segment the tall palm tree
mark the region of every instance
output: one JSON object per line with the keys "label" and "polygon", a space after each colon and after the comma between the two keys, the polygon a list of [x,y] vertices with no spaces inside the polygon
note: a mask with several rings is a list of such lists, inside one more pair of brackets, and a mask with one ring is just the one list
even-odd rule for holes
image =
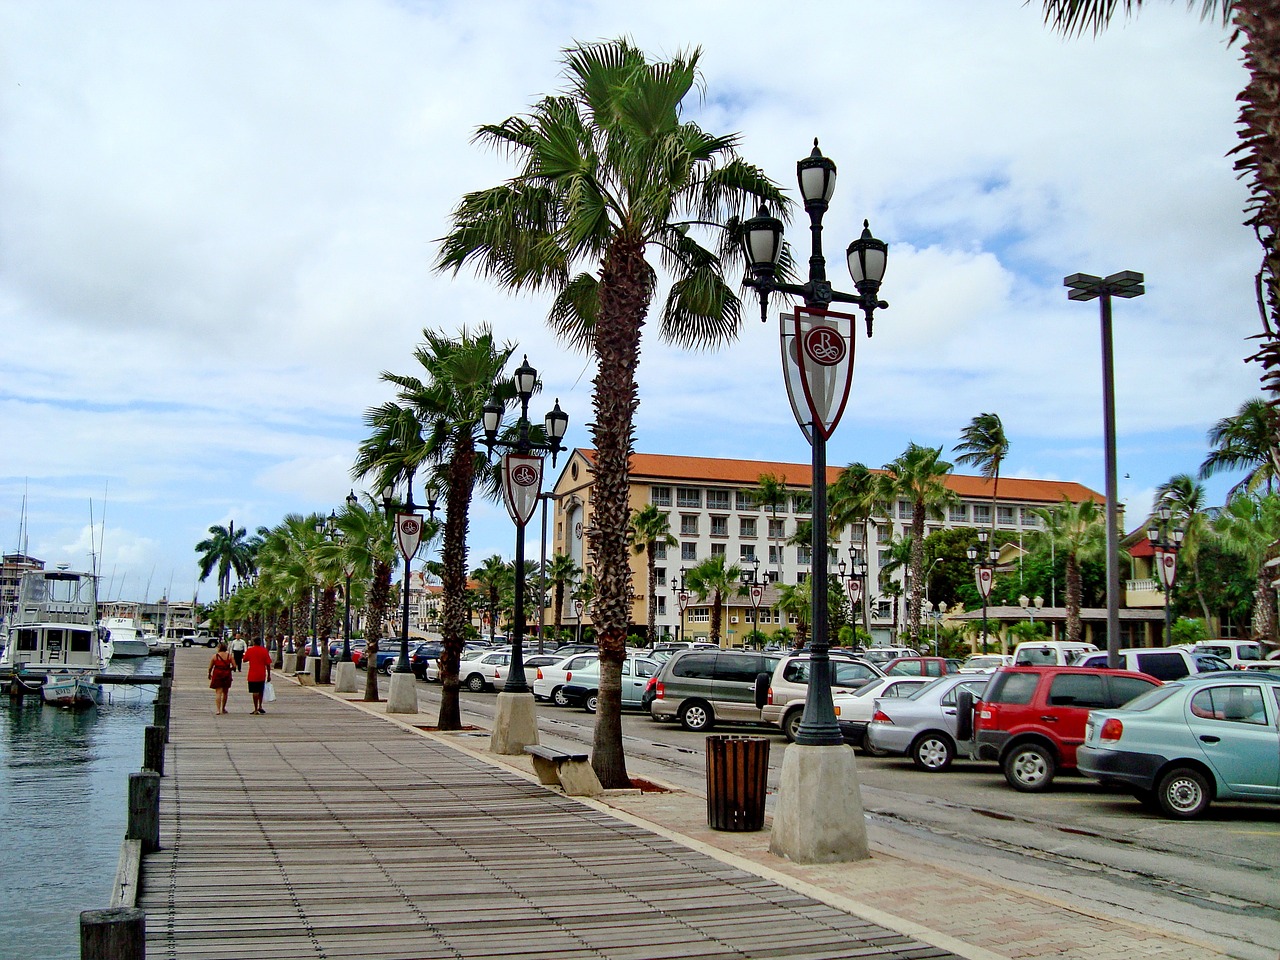
{"label": "tall palm tree", "polygon": [[774,557],[775,573],[775,580],[781,582],[781,551],[774,533],[777,526],[777,511],[786,505],[789,492],[785,479],[780,475],[766,472],[758,475],[756,486],[746,492],[759,508],[770,510],[770,543]]}
{"label": "tall palm tree", "polygon": [[1219,419],[1208,431],[1207,438],[1211,450],[1199,468],[1199,479],[1205,479],[1222,472],[1246,470],[1247,476],[1230,490],[1228,498],[1242,491],[1253,493],[1265,482],[1267,493],[1272,492],[1273,483],[1280,469],[1280,452],[1277,447],[1277,413],[1261,396],[1245,401],[1234,416]]}
{"label": "tall palm tree", "polygon": [[[811,578],[807,578],[798,584],[786,584],[779,587],[775,608],[781,615],[787,615],[796,617],[795,644],[796,649],[804,647],[808,638],[811,612]],[[785,627],[781,627],[775,636],[779,635]]]}
{"label": "tall palm tree", "polygon": [[195,545],[195,551],[201,555],[198,560],[201,582],[205,581],[216,567],[218,573],[217,580],[220,600],[225,598],[230,591],[232,573],[238,578],[245,577],[253,571],[254,546],[246,539],[247,529],[243,527],[237,529],[233,520],[225,526],[215,524],[208,528],[209,536]]}
{"label": "tall palm tree", "polygon": [[[365,596],[364,630],[367,664],[375,664],[384,621],[388,610],[391,593],[391,578],[398,554],[393,521],[373,498],[366,495],[364,502],[348,506],[337,522],[345,537],[344,554],[353,569],[353,580],[367,582],[369,586]],[[379,699],[376,669],[366,669],[364,701],[375,702]]]}
{"label": "tall palm tree", "polygon": [[561,634],[566,585],[574,583],[582,572],[569,555],[556,553],[548,563],[546,575],[553,588],[553,619],[557,640]]}
{"label": "tall palm tree", "polygon": [[1270,494],[1262,497],[1239,495],[1230,499],[1214,521],[1213,531],[1224,549],[1243,558],[1255,574],[1255,584],[1252,623],[1252,638],[1269,646],[1276,646],[1277,635],[1275,590],[1271,585],[1271,576],[1265,565],[1269,551],[1280,536],[1280,495]]}
{"label": "tall palm tree", "polygon": [[[884,517],[888,515],[888,507],[883,499],[883,487],[880,474],[873,472],[862,462],[853,462],[840,472],[828,492],[828,513],[831,532],[836,539],[846,527],[860,526],[859,535],[855,539],[862,544],[863,560],[869,562],[870,554],[869,532],[874,526],[874,516]],[[868,591],[864,591],[860,618],[865,631],[870,634]]]}
{"label": "tall palm tree", "polygon": [[726,596],[742,594],[742,570],[737,564],[728,564],[723,554],[715,554],[690,569],[686,576],[686,587],[703,601],[711,597],[710,640],[718,646],[721,644],[724,600]]}
{"label": "tall palm tree", "polygon": [[[741,303],[723,276],[727,261],[740,262],[740,221],[761,200],[786,209],[782,193],[760,171],[737,158],[735,136],[713,136],[681,118],[681,104],[698,80],[699,50],[652,63],[626,39],[574,46],[563,53],[568,90],[539,100],[529,114],[479,128],[477,138],[517,160],[519,172],[502,185],[463,196],[436,262],[439,269],[456,271],[468,263],[509,289],[554,291],[549,321],[565,342],[593,353],[597,363],[592,404],[596,475],[590,557],[599,582],[594,611],[601,651],[600,696],[592,753],[592,764],[604,787],[628,787],[621,727],[621,668],[632,601],[628,555],[629,473],[642,330],[657,288],[657,271],[648,258],[652,250],[672,279],[659,317],[661,338],[682,346],[716,346],[734,340],[741,325]],[[713,230],[713,246],[699,244],[695,234],[707,226]]]}
{"label": "tall palm tree", "polygon": [[[1245,223],[1252,227],[1263,249],[1261,265],[1255,279],[1257,304],[1263,329],[1261,350],[1249,359],[1261,363],[1265,388],[1274,395],[1280,394],[1280,158],[1280,0],[1201,0],[1201,16],[1232,24],[1250,80],[1236,99],[1241,104],[1239,117],[1240,143],[1235,150],[1235,168],[1248,178],[1249,191]],[[1096,33],[1107,25],[1119,9],[1130,15],[1142,6],[1142,0],[1043,0],[1046,20],[1067,35],[1091,29]],[[1273,447],[1280,445],[1280,419],[1273,421]]]}
{"label": "tall palm tree", "polygon": [[912,582],[908,598],[907,625],[912,647],[918,646],[920,627],[922,590],[925,586],[923,572],[925,524],[927,518],[941,519],[946,508],[960,501],[958,496],[945,485],[953,465],[941,459],[942,449],[920,446],[912,442],[898,458],[884,466],[883,497],[890,502],[898,498],[911,503],[911,558],[909,570]]}
{"label": "tall palm tree", "polygon": [[666,547],[675,547],[679,542],[670,532],[669,515],[651,503],[631,515],[631,539],[633,553],[645,555],[647,582],[647,636],[651,645],[655,640],[658,583],[656,563],[659,543]]}
{"label": "tall palm tree", "polygon": [[1086,500],[1076,503],[1064,496],[1062,503],[1052,508],[1038,508],[1033,511],[1040,519],[1044,529],[1035,536],[1050,541],[1055,553],[1064,557],[1065,573],[1066,640],[1079,643],[1082,638],[1082,624],[1080,614],[1082,599],[1082,584],[1081,565],[1083,561],[1105,557],[1106,525],[1104,513],[1094,500]]}
{"label": "tall palm tree", "polygon": [[991,530],[994,535],[997,509],[998,489],[1001,466],[1008,453],[1009,445],[1000,417],[994,413],[981,413],[973,418],[968,426],[962,430],[959,443],[952,450],[961,454],[955,458],[958,463],[977,467],[982,477],[992,481],[991,512]]}
{"label": "tall palm tree", "polygon": [[484,560],[481,566],[471,571],[471,578],[480,584],[482,594],[485,598],[490,622],[489,627],[489,638],[491,645],[494,641],[496,628],[500,613],[500,599],[502,594],[514,581],[514,569],[500,555],[494,554]]}
{"label": "tall palm tree", "polygon": [[1184,530],[1184,538],[1179,549],[1179,568],[1186,571],[1206,623],[1209,623],[1209,610],[1204,595],[1197,565],[1200,548],[1209,533],[1209,519],[1206,511],[1207,495],[1204,486],[1196,481],[1191,475],[1183,473],[1172,477],[1157,489],[1155,505],[1166,504],[1170,507],[1174,524]]}

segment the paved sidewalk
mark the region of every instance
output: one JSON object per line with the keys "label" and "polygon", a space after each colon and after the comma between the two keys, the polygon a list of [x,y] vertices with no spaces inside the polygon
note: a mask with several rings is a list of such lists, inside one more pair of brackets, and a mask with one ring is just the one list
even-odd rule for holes
{"label": "paved sidewalk", "polygon": [[[768,853],[768,833],[725,833],[707,829],[705,799],[691,792],[611,792],[599,802],[569,799],[537,785],[528,758],[490,756],[487,734],[439,734],[422,730],[434,716],[385,716],[384,704],[367,704],[325,689],[278,683],[282,698],[266,717],[247,717],[243,687],[233,692],[233,715],[215,718],[199,661],[179,655],[170,766],[163,789],[162,851],[145,859],[143,883],[150,957],[407,957],[448,956],[607,957],[818,957],[1120,960],[1149,957],[1206,960],[1228,957],[1205,943],[1182,939],[1122,920],[1091,915],[1070,904],[877,850],[863,863],[815,866],[791,864]],[[216,925],[226,899],[264,905],[223,949],[214,945],[234,931]],[[234,832],[208,822],[242,809],[253,812]],[[209,865],[226,846],[249,860]]]}

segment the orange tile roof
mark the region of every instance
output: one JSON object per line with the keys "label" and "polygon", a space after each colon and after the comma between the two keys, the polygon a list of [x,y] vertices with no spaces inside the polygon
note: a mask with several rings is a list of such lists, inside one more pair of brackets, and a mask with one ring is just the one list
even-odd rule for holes
{"label": "orange tile roof", "polygon": [[[660,454],[633,453],[631,460],[631,478],[732,484],[744,488],[756,487],[760,475],[767,473],[782,477],[787,485],[802,488],[810,486],[811,465],[778,462],[695,457]],[[1058,503],[1065,496],[1075,503],[1090,499],[1101,504],[1105,502],[1104,496],[1078,483],[1008,477],[1000,477],[999,499],[1029,502]],[[946,479],[947,486],[960,496],[967,498],[990,498],[993,483],[982,477],[951,473]],[[833,483],[844,467],[827,466],[828,483]],[[587,447],[575,450],[593,464],[595,451]],[[886,472],[872,469],[873,474]]]}

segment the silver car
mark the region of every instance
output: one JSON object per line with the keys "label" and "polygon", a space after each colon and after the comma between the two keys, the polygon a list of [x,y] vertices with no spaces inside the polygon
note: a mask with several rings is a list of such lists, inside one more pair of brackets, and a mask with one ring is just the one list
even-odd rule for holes
{"label": "silver car", "polygon": [[925,685],[906,698],[876,698],[874,711],[865,735],[865,744],[873,751],[909,756],[918,768],[934,772],[946,771],[956,754],[958,722],[957,697],[964,690],[979,698],[989,680],[988,676],[948,675]]}

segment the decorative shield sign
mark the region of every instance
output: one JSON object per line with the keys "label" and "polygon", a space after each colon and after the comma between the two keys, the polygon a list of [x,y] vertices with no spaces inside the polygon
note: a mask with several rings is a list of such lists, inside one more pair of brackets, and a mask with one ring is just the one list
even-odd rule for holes
{"label": "decorative shield sign", "polygon": [[755,584],[750,587],[749,593],[752,606],[758,608],[762,600],[764,591],[763,586],[759,584]]}
{"label": "decorative shield sign", "polygon": [[975,568],[975,582],[978,590],[984,601],[988,598],[991,592],[993,584],[993,569],[986,565]]}
{"label": "decorative shield sign", "polygon": [[[797,307],[795,311],[793,349],[797,371],[807,410],[806,419],[812,429],[826,440],[830,438],[839,422],[848,400],[854,366],[853,315],[806,307]],[[792,395],[793,410],[799,419],[801,414]]]}
{"label": "decorative shield sign", "polygon": [[851,603],[856,607],[860,603],[862,595],[862,580],[858,577],[853,577],[848,581],[847,588]]}
{"label": "decorative shield sign", "polygon": [[677,595],[678,602],[681,613],[684,613],[688,605],[690,598],[690,593],[682,589]]}
{"label": "decorative shield sign", "polygon": [[1157,551],[1156,557],[1161,581],[1166,591],[1171,591],[1176,579],[1176,554],[1171,551]]}
{"label": "decorative shield sign", "polygon": [[398,514],[396,518],[396,528],[398,544],[402,553],[406,559],[411,559],[417,552],[421,539],[423,527],[422,516],[418,514]]}
{"label": "decorative shield sign", "polygon": [[575,600],[573,604],[576,618],[581,620],[585,604],[583,600]]}
{"label": "decorative shield sign", "polygon": [[813,438],[810,414],[804,400],[804,389],[801,381],[794,315],[784,313],[779,315],[780,342],[785,385],[793,414],[806,440],[812,445]]}
{"label": "decorative shield sign", "polygon": [[543,468],[543,458],[535,455],[521,454],[508,454],[502,458],[502,487],[503,497],[509,513],[516,525],[522,527],[528,523],[536,508],[541,488]]}

